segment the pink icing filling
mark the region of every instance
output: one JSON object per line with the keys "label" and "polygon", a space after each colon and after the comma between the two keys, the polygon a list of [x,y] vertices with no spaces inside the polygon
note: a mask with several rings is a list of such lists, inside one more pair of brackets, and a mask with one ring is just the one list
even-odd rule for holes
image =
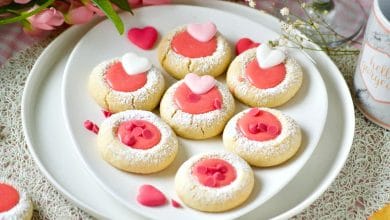
{"label": "pink icing filling", "polygon": [[153,147],[159,143],[161,138],[161,134],[158,128],[149,122],[144,120],[132,120],[121,123],[119,126],[117,132],[118,137],[122,143],[132,148],[145,150]]}
{"label": "pink icing filling", "polygon": [[231,164],[224,160],[220,159],[204,159],[195,164],[192,169],[192,174],[195,175],[200,183],[206,186],[215,188],[222,187],[228,185],[236,179],[236,170]]}
{"label": "pink icing filling", "polygon": [[14,207],[19,203],[19,194],[17,190],[12,186],[4,183],[0,183],[0,213],[8,211]]}
{"label": "pink icing filling", "polygon": [[165,204],[167,200],[163,193],[161,191],[154,187],[155,186],[144,184],[146,185],[142,185],[139,189],[139,193],[137,196],[137,201],[141,204],[145,206],[149,206],[151,207],[164,205]]}
{"label": "pink icing filling", "polygon": [[179,108],[183,111],[192,114],[200,114],[209,112],[218,109],[222,109],[222,97],[217,87],[215,87],[203,94],[198,95],[193,93],[185,83],[184,83],[178,87],[174,95],[174,99]]}
{"label": "pink icing filling", "polygon": [[238,125],[241,131],[248,139],[258,141],[264,141],[271,140],[277,137],[281,132],[282,126],[278,118],[269,112],[260,110],[256,108],[253,108],[241,118],[238,121]]}
{"label": "pink icing filling", "polygon": [[135,91],[141,88],[146,84],[147,78],[146,73],[141,73],[134,75],[128,75],[125,71],[120,61],[116,63],[112,64],[108,69],[105,75],[105,78],[110,87],[114,90],[124,92],[130,92]]}
{"label": "pink icing filling", "polygon": [[278,85],[284,80],[286,73],[285,65],[282,63],[280,64],[267,69],[262,69],[259,65],[257,59],[254,59],[247,64],[246,69],[246,74],[250,82],[256,87],[261,89],[265,89],[272,88]]}
{"label": "pink icing filling", "polygon": [[171,46],[173,50],[177,53],[190,58],[195,58],[204,57],[212,55],[215,51],[217,47],[217,42],[216,37],[214,37],[210,40],[207,42],[201,42],[192,37],[187,31],[182,31],[184,32],[177,33],[173,38],[171,42]]}

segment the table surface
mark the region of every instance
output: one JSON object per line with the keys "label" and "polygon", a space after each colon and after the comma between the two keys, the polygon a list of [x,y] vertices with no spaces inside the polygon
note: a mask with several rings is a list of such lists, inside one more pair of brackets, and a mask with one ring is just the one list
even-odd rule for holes
{"label": "table surface", "polygon": [[[15,181],[28,192],[34,203],[34,219],[56,219],[60,217],[75,219],[90,219],[89,215],[66,200],[47,180],[40,172],[28,152],[23,135],[20,114],[20,105],[25,81],[33,65],[40,54],[55,36],[53,36],[17,53],[0,68],[0,177],[4,177]],[[355,136],[349,157],[344,167],[336,179],[325,193],[301,213],[293,218],[297,219],[316,219],[320,218],[329,219],[364,219],[376,210],[390,202],[390,131],[383,129],[366,119],[359,111],[355,110],[356,118],[356,127]],[[350,88],[351,87],[357,56],[339,56],[332,58],[343,74]]]}

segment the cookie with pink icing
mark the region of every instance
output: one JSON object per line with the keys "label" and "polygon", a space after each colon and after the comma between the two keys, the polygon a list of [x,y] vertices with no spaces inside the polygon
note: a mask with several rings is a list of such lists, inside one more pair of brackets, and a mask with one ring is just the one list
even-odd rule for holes
{"label": "cookie with pink icing", "polygon": [[14,183],[10,181],[4,180],[0,178],[0,219],[5,220],[11,220],[15,219],[28,220],[32,218],[33,210],[33,206],[30,199],[24,191]]}
{"label": "cookie with pink icing", "polygon": [[172,163],[178,151],[178,143],[176,135],[168,125],[156,115],[151,112],[139,110],[130,110],[117,113],[108,118],[101,124],[97,138],[98,149],[103,159],[115,167],[128,172],[145,174],[157,172],[164,169]]}
{"label": "cookie with pink icing", "polygon": [[279,165],[292,157],[298,150],[301,144],[301,131],[298,124],[290,117],[278,110],[267,108],[250,108],[252,109],[247,109],[235,115],[226,125],[223,135],[223,142],[225,147],[230,151],[235,153],[244,159],[250,164],[255,166],[264,167]]}
{"label": "cookie with pink icing", "polygon": [[230,65],[227,74],[227,84],[230,90],[235,97],[242,102],[250,106],[257,107],[273,107],[282,105],[292,98],[297,92],[301,86],[303,77],[302,68],[295,59],[285,54],[282,50],[270,48],[265,42],[256,48],[253,48],[246,51],[237,56]]}
{"label": "cookie with pink icing", "polygon": [[192,72],[201,75],[210,75],[215,77],[225,72],[232,58],[233,54],[231,47],[225,38],[218,32],[215,23],[210,22],[200,24],[196,23],[189,24],[185,26],[181,26],[176,28],[167,34],[161,41],[158,47],[158,59],[162,66],[169,74],[178,79],[184,78],[186,74]]}
{"label": "cookie with pink icing", "polygon": [[253,189],[254,183],[254,176],[251,167],[242,159],[233,153],[221,151],[223,152],[214,152],[198,154],[192,157],[181,165],[175,176],[175,190],[180,199],[188,206],[201,211],[212,212],[220,212],[235,208],[247,200]]}
{"label": "cookie with pink icing", "polygon": [[137,55],[133,53],[126,53],[122,57],[112,59],[101,63],[95,67],[90,75],[88,83],[88,89],[90,94],[96,102],[98,104],[104,109],[113,113],[131,109],[152,110],[158,105],[161,97],[165,89],[165,81],[161,71],[154,67],[148,59]]}
{"label": "cookie with pink icing", "polygon": [[234,113],[235,106],[234,99],[226,86],[209,75],[201,76],[191,73],[183,79],[174,84],[167,90],[162,99],[160,105],[160,114],[163,120],[167,122],[179,136],[192,139],[204,139],[215,136],[221,133],[226,123]]}

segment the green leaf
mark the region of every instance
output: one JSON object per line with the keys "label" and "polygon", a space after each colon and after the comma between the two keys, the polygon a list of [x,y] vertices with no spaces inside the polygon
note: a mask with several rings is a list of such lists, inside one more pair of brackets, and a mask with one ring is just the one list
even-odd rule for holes
{"label": "green leaf", "polygon": [[130,12],[132,15],[133,13],[129,4],[127,0],[111,0],[111,2],[112,2],[116,5],[123,10]]}
{"label": "green leaf", "polygon": [[29,17],[38,13],[50,6],[54,1],[55,0],[47,0],[46,2],[33,10],[28,12],[23,12],[20,16],[3,18],[2,20],[0,17],[0,25],[1,25],[18,22],[24,20]]}
{"label": "green leaf", "polygon": [[120,34],[123,34],[124,32],[124,25],[122,21],[118,15],[112,7],[111,3],[107,0],[92,0],[104,13],[114,24]]}

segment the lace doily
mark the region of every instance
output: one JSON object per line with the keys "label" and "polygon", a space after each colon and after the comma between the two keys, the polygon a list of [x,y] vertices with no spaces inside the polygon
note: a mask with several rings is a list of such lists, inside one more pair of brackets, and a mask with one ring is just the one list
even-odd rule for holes
{"label": "lace doily", "polygon": [[[10,179],[17,182],[26,189],[34,204],[34,219],[90,219],[89,215],[66,200],[46,179],[40,172],[29,154],[23,135],[20,113],[21,99],[26,78],[35,61],[51,40],[47,40],[19,53],[0,68],[0,176]],[[356,129],[354,142],[346,164],[337,178],[326,192],[309,207],[293,219],[364,219],[376,210],[390,202],[390,132],[375,125],[363,117],[361,113],[356,110]],[[356,57],[341,56],[333,58],[351,86]]]}

